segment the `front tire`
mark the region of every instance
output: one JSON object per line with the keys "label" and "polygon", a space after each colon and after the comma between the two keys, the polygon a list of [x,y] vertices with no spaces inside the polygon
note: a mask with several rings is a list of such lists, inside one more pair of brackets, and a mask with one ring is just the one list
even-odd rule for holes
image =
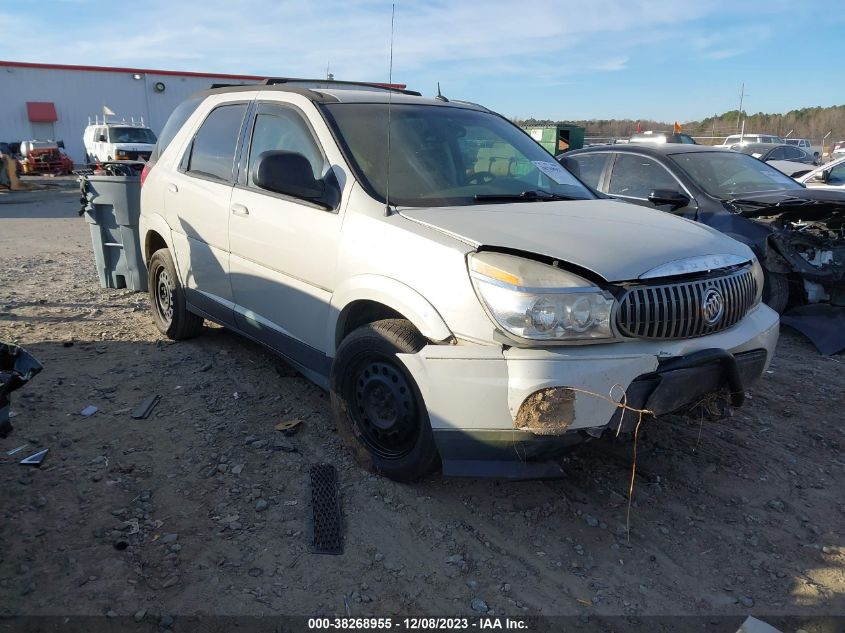
{"label": "front tire", "polygon": [[783,313],[788,305],[790,292],[789,281],[786,275],[769,271],[764,271],[764,283],[762,300],[771,308],[779,314]]}
{"label": "front tire", "polygon": [[148,290],[154,324],[161,333],[174,340],[191,338],[201,334],[204,318],[187,311],[184,289],[181,285],[169,250],[165,248],[157,251],[151,257],[148,270]]}
{"label": "front tire", "polygon": [[339,347],[331,370],[330,385],[332,408],[339,432],[358,463],[366,469],[403,482],[418,480],[437,469],[439,459],[426,407],[418,387],[408,371],[396,355],[400,353],[415,354],[425,346],[427,340],[405,319],[386,319],[360,327],[345,338]]}

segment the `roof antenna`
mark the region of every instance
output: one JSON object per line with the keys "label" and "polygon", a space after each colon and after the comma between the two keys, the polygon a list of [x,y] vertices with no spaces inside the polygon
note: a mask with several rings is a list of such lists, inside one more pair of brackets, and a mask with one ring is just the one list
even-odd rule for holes
{"label": "roof antenna", "polygon": [[390,190],[389,184],[390,178],[390,160],[391,138],[391,108],[393,91],[392,86],[393,43],[394,33],[395,9],[395,3],[392,4],[391,23],[390,49],[388,101],[387,132],[386,180],[385,203],[385,216],[391,216],[390,197]]}
{"label": "roof antenna", "polygon": [[437,83],[437,95],[435,98],[441,101],[445,102],[449,102],[449,101],[446,97],[442,95],[439,80]]}

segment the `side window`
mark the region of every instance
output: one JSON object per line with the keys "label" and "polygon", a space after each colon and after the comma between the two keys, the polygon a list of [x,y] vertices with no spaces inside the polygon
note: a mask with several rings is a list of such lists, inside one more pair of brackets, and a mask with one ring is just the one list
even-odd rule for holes
{"label": "side window", "polygon": [[845,163],[841,163],[831,169],[829,179],[827,184],[836,185],[841,185],[845,184]]}
{"label": "side window", "polygon": [[787,157],[787,153],[785,148],[775,148],[766,156],[765,160],[782,160]]}
{"label": "side window", "polygon": [[282,150],[299,153],[305,156],[310,164],[315,178],[322,177],[326,162],[320,149],[310,129],[302,116],[292,109],[281,107],[264,107],[256,116],[251,142],[249,156],[249,184],[252,185],[252,170],[258,157],[265,151],[276,150]]}
{"label": "side window", "polygon": [[187,164],[187,171],[194,174],[211,177],[224,181],[232,181],[234,158],[238,139],[247,104],[233,104],[218,107],[211,112],[200,127],[189,150],[190,154]]}
{"label": "side window", "polygon": [[652,159],[644,156],[629,154],[619,154],[613,166],[608,192],[609,194],[642,199],[647,199],[652,190],[657,189],[680,190],[680,186],[676,179],[662,166]]}
{"label": "side window", "polygon": [[595,189],[599,189],[600,179],[611,154],[610,152],[596,152],[598,153],[576,155],[574,156],[565,157],[563,161],[564,166],[581,179],[586,184]]}

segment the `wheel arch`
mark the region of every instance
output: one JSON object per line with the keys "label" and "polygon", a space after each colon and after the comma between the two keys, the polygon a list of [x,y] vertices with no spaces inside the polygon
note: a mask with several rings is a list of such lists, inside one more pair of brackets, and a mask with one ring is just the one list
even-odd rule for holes
{"label": "wheel arch", "polygon": [[168,239],[170,235],[170,229],[163,217],[157,214],[142,216],[140,221],[143,238],[143,250],[145,263],[148,264],[153,253],[162,248],[171,248]]}
{"label": "wheel arch", "polygon": [[393,318],[402,318],[407,320],[426,338],[434,342],[444,342],[452,338],[452,333],[436,309],[418,292],[399,281],[378,275],[359,275],[348,280],[333,293],[331,304],[331,312],[328,325],[327,338],[328,348],[332,356],[344,337],[355,328],[377,320]]}

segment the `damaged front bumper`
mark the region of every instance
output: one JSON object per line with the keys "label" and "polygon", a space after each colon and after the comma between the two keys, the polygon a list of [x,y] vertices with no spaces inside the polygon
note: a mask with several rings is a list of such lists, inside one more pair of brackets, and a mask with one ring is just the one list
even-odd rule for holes
{"label": "damaged front bumper", "polygon": [[835,238],[819,236],[812,233],[795,230],[782,230],[771,235],[769,239],[777,252],[785,262],[787,271],[799,274],[804,282],[808,303],[815,303],[826,301],[839,305],[845,305],[845,238]]}
{"label": "damaged front bumper", "polygon": [[[568,447],[619,426],[621,416],[617,404],[624,391],[629,407],[654,411],[658,415],[680,409],[727,387],[735,406],[740,404],[744,388],[756,380],[770,362],[778,336],[778,316],[770,308],[761,304],[731,329],[704,337],[671,341],[628,341],[623,343],[524,349],[465,344],[450,346],[430,345],[414,355],[399,355],[419,386],[427,408],[446,476],[490,476],[519,478],[554,476],[560,471],[552,460]],[[636,421],[637,414],[627,410],[622,420],[623,428]]]}

